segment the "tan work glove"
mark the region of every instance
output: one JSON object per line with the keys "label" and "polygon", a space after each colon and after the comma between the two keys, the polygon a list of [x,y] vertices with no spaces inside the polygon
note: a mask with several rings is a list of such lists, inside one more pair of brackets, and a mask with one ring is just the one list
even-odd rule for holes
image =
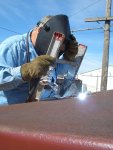
{"label": "tan work glove", "polygon": [[78,52],[78,42],[77,42],[75,37],[72,35],[70,35],[70,39],[67,44],[66,49],[64,53],[64,59],[70,61],[74,61],[75,57]]}
{"label": "tan work glove", "polygon": [[21,68],[21,73],[23,80],[27,81],[32,79],[39,78],[43,75],[46,75],[47,71],[48,71],[49,67],[50,66],[54,64],[55,58],[51,57],[48,55],[42,55],[40,56],[39,56],[32,61],[28,63],[22,65]]}

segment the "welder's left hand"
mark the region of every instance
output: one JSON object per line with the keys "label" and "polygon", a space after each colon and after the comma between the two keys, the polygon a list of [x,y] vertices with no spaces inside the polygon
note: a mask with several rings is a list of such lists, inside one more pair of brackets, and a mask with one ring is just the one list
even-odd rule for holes
{"label": "welder's left hand", "polygon": [[78,50],[78,42],[77,42],[75,37],[72,35],[70,35],[70,39],[67,44],[64,54],[64,59],[70,61],[74,61],[76,54],[77,56]]}

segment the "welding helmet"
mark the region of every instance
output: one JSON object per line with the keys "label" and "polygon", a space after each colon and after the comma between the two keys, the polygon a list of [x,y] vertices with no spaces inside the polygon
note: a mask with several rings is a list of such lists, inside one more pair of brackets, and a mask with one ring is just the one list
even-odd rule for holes
{"label": "welding helmet", "polygon": [[68,17],[65,15],[57,15],[55,16],[47,16],[42,19],[42,20],[37,23],[37,26],[40,27],[41,27],[41,29],[38,35],[37,36],[35,44],[35,49],[38,54],[38,55],[42,55],[46,54],[47,51],[52,38],[54,32],[60,32],[65,35],[65,41],[64,43],[69,40],[71,32],[70,34],[70,27]]}

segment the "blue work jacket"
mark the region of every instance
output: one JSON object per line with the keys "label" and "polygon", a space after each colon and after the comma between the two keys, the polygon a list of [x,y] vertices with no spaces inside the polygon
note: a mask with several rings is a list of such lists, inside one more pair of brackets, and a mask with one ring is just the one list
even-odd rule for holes
{"label": "blue work jacket", "polygon": [[[27,62],[26,55],[26,40],[27,34],[22,34],[24,35],[16,35],[8,38],[0,44],[0,105],[6,104],[10,104],[23,103],[25,102],[27,98],[29,93],[28,82],[24,81],[22,78],[20,70],[21,66]],[[72,66],[64,64],[57,64],[56,70],[55,68],[53,72],[54,81],[56,81],[56,79],[59,74],[63,75],[66,74],[67,79],[71,80],[72,79],[73,79],[74,72],[74,68]],[[54,89],[48,90],[43,90],[42,93],[42,99],[46,99],[54,97],[61,97],[56,94],[56,90]],[[29,52],[30,60],[31,61],[37,57],[39,57],[38,56],[34,48],[30,39],[30,34],[28,37],[29,48]],[[67,93],[66,92],[66,96],[70,96],[72,92],[72,90]],[[61,55],[61,59],[63,58]]]}

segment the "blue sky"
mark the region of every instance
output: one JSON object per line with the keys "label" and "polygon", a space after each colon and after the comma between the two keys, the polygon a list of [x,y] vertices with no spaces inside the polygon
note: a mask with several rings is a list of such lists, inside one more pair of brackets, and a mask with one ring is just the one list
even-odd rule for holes
{"label": "blue sky", "polygon": [[[0,9],[0,42],[7,38],[7,37],[17,34],[4,29],[2,28],[5,28],[14,31],[20,34],[27,32],[43,17],[47,15],[66,14],[69,18],[71,30],[74,30],[88,28],[93,28],[100,27],[104,26],[104,22],[93,22],[89,23],[84,21],[86,17],[87,18],[104,17],[105,15],[105,10],[106,0],[54,0],[2,0],[0,3],[1,8]],[[102,64],[102,56],[104,41],[104,33],[103,29],[99,30],[81,31],[75,32],[73,33],[78,41],[78,43],[81,43],[88,46],[88,48],[81,66],[79,72],[87,72],[87,71],[96,69],[101,68]],[[109,62],[109,65],[113,65],[113,26],[111,27],[110,40]],[[113,17],[113,2],[112,5],[111,9],[111,14]],[[111,21],[111,25],[113,25],[113,21]]]}

